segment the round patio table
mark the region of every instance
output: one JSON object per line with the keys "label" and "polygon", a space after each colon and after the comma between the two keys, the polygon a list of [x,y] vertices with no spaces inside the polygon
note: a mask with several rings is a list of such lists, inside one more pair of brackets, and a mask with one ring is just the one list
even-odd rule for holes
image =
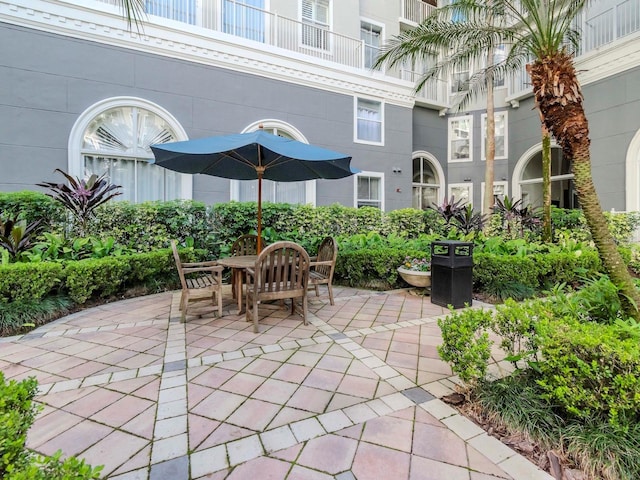
{"label": "round patio table", "polygon": [[258,257],[257,255],[246,255],[242,256],[233,256],[216,260],[218,264],[233,269],[233,276],[235,283],[234,289],[236,293],[238,309],[238,314],[244,313],[243,302],[243,279],[245,275],[244,272],[248,267],[253,267]]}

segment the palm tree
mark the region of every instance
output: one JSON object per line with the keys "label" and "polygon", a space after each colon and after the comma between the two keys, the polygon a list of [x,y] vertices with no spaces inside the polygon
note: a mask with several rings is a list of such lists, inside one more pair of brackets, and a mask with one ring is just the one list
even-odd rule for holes
{"label": "palm tree", "polygon": [[477,6],[489,0],[458,0],[434,11],[424,22],[414,29],[403,32],[389,41],[383,48],[375,66],[385,64],[391,67],[408,62],[414,65],[434,64],[422,77],[416,86],[416,91],[422,89],[428,81],[448,76],[457,70],[467,71],[471,65],[485,65],[462,85],[459,94],[454,97],[452,107],[456,109],[463,108],[478,92],[485,92],[487,101],[487,114],[485,150],[485,190],[483,202],[483,214],[491,213],[494,203],[493,193],[495,149],[494,80],[502,76],[513,62],[503,61],[496,63],[494,57],[495,50],[501,46],[500,42],[494,42],[482,48],[478,45],[468,44],[470,29],[480,28],[484,31],[498,31],[505,26],[505,16],[496,11],[482,10],[483,15],[478,15]]}
{"label": "palm tree", "polygon": [[[416,28],[394,37],[383,50],[379,63],[394,65],[408,61],[414,64],[435,59],[435,66],[425,73],[416,86],[417,91],[428,81],[450,73],[453,67],[485,58],[499,45],[508,45],[509,53],[502,62],[490,63],[471,77],[466,98],[485,88],[492,76],[505,75],[520,68],[529,58],[534,58],[526,67],[530,75],[537,106],[540,110],[543,123],[561,147],[564,155],[572,160],[575,185],[580,203],[602,262],[612,281],[619,286],[622,303],[628,315],[640,320],[640,293],[636,287],[609,231],[591,175],[590,144],[588,124],[583,105],[583,98],[574,64],[574,56],[568,45],[577,50],[580,33],[572,27],[574,20],[590,0],[456,0],[453,4],[439,9]],[[462,16],[464,21],[451,21]]]}

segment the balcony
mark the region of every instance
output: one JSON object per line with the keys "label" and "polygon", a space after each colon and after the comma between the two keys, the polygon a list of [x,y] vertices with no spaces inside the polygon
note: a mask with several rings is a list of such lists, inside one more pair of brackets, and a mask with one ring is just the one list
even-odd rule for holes
{"label": "balcony", "polygon": [[401,4],[400,21],[410,26],[414,26],[421,23],[425,19],[436,9],[435,0],[430,1],[416,0],[402,0]]}
{"label": "balcony", "polygon": [[[154,16],[176,21],[227,34],[275,47],[363,70],[365,62],[365,51],[364,44],[361,40],[336,33],[329,30],[327,25],[309,22],[302,22],[281,16],[256,7],[231,0],[145,0],[145,11],[149,17],[149,21],[153,21]],[[96,0],[111,5],[121,5],[118,0]]]}
{"label": "balcony", "polygon": [[[619,1],[605,0],[596,5],[600,8],[585,9],[576,19],[575,25],[582,33],[579,47],[576,53],[578,65],[588,53],[594,53],[599,49],[636,32],[640,31],[640,2],[636,0],[627,0]],[[532,88],[528,75],[524,69],[512,76],[509,83],[510,93],[509,99],[516,100],[532,93]]]}

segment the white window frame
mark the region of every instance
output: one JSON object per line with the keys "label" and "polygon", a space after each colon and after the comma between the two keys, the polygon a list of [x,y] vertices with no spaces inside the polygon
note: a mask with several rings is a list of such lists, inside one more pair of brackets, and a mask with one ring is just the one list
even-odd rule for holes
{"label": "white window frame", "polygon": [[[494,181],[494,196],[495,194],[495,187],[499,186],[503,186],[504,188],[504,196],[508,196],[508,182],[506,181]],[[481,210],[483,213],[484,209],[484,205],[485,187],[485,182],[481,182]]]}
{"label": "white window frame", "polygon": [[[450,183],[448,186],[448,196],[447,198],[451,199],[453,189],[458,188],[466,188],[468,191],[468,195],[469,201],[461,204],[463,206],[469,204],[473,205],[473,183],[469,182],[465,182],[461,183]],[[461,200],[460,198],[456,198],[455,201]]]}
{"label": "white window frame", "polygon": [[385,212],[385,189],[384,174],[383,172],[367,171],[362,171],[357,174],[353,175],[354,181],[354,202],[353,204],[355,208],[358,208],[358,180],[360,177],[375,178],[380,178],[380,210]]}
{"label": "white window frame", "polygon": [[[152,112],[165,120],[172,129],[176,136],[176,141],[184,141],[189,139],[187,133],[175,117],[168,111],[156,104],[139,97],[120,96],[104,99],[94,104],[82,112],[74,124],[69,135],[68,148],[68,174],[83,178],[85,173],[83,146],[84,134],[90,123],[100,114],[113,108],[128,107],[142,108]],[[180,174],[182,199],[191,200],[193,195],[193,176],[188,174]]]}
{"label": "white window frame", "polygon": [[[362,29],[363,24],[369,24],[370,26],[379,28],[380,34],[380,45],[377,47],[379,52],[385,42],[384,38],[385,31],[384,24],[378,22],[361,16],[360,21],[360,29]],[[371,68],[366,66],[366,47],[371,45],[366,44],[367,43],[362,40],[364,48],[363,49],[363,67],[366,68]],[[378,71],[382,71],[381,66],[376,69]]]}
{"label": "white window frame", "polygon": [[[473,115],[465,115],[467,116],[450,117],[448,120],[448,163],[469,162],[473,161]],[[452,142],[459,139],[453,137],[454,129],[454,124],[461,121],[468,121],[469,123],[468,133],[469,137],[469,154],[468,158],[454,158],[454,154],[452,146]]]}
{"label": "white window frame", "polygon": [[466,77],[465,83],[470,79],[472,74],[471,65],[469,65],[466,70],[458,69],[452,70],[449,81],[449,95],[454,96],[462,92],[466,92],[468,90],[457,89],[457,87],[454,91],[454,85],[456,85],[456,81],[453,81],[455,77],[465,73],[466,72]]}
{"label": "white window frame", "polygon": [[[257,131],[261,124],[264,129],[279,129],[284,130],[296,140],[305,143],[309,143],[305,136],[297,128],[292,125],[277,119],[261,119],[249,125],[243,129],[241,133]],[[310,180],[305,182],[305,203],[316,207],[316,180]],[[230,180],[230,200],[235,201],[240,201],[240,184],[238,180]]]}
{"label": "white window frame", "polygon": [[[437,184],[438,188],[438,194],[437,203],[440,204],[445,200],[446,182],[444,172],[440,163],[435,156],[425,151],[417,151],[412,154],[412,177],[413,175],[413,160],[420,157],[430,163],[434,170],[438,181],[441,182]],[[420,186],[420,187],[428,185],[428,184],[417,183],[412,181],[412,191],[415,186]]]}
{"label": "white window frame", "polygon": [[[497,122],[497,117],[501,116],[504,117],[504,155],[497,155],[496,153],[495,159],[508,159],[508,111],[494,112],[494,118]],[[484,161],[486,160],[486,126],[487,114],[483,113],[481,116],[481,160]]]}
{"label": "white window frame", "polygon": [[[300,0],[299,5],[300,19],[300,47],[304,49],[309,49],[321,52],[328,52],[332,50],[332,39],[331,35],[332,33],[333,4],[332,0]],[[304,15],[304,11],[303,4],[305,1],[309,1],[316,4],[320,2],[327,4],[327,20],[326,29],[322,29],[318,26],[323,22],[319,22],[315,16],[316,14],[314,9],[314,17],[308,20]],[[310,45],[304,42],[304,24],[326,32],[326,44],[321,47]]]}
{"label": "white window frame", "polygon": [[[385,102],[380,99],[357,96],[354,99],[354,131],[353,133],[354,143],[382,146],[384,145],[385,131]],[[380,107],[380,141],[373,141],[361,139],[358,138],[358,105],[360,100],[371,102],[378,103]]]}

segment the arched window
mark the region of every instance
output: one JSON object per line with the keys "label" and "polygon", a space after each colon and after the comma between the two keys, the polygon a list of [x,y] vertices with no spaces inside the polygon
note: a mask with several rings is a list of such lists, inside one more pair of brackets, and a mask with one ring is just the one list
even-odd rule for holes
{"label": "arched window", "polygon": [[123,194],[115,199],[136,202],[156,200],[167,200],[191,197],[191,177],[153,165],[153,156],[149,145],[188,139],[186,133],[168,112],[144,100],[129,97],[103,101],[91,107],[82,114],[72,129],[69,148],[69,172],[78,176],[107,173],[111,182],[122,186]]}
{"label": "arched window", "polygon": [[[263,179],[262,186],[262,201],[277,203],[304,204],[315,204],[315,181],[285,182],[277,182]],[[255,131],[262,125],[264,131],[283,137],[307,143],[306,138],[295,127],[277,120],[261,120],[245,128],[244,133]],[[240,181],[231,180],[231,199],[239,201],[257,201],[257,180]]]}
{"label": "arched window", "polygon": [[424,210],[430,207],[433,203],[440,204],[443,199],[443,181],[444,175],[439,163],[432,155],[426,152],[416,152],[413,156],[412,204],[413,208]]}
{"label": "arched window", "polygon": [[[539,144],[527,150],[518,162],[514,170],[513,181],[513,194],[514,198],[522,198],[523,204],[538,207],[542,206],[543,193],[542,184],[542,158],[541,145]],[[551,204],[558,207],[570,209],[579,208],[578,200],[573,181],[574,176],[571,172],[571,161],[563,157],[561,149],[557,145],[553,145],[551,151]]]}

